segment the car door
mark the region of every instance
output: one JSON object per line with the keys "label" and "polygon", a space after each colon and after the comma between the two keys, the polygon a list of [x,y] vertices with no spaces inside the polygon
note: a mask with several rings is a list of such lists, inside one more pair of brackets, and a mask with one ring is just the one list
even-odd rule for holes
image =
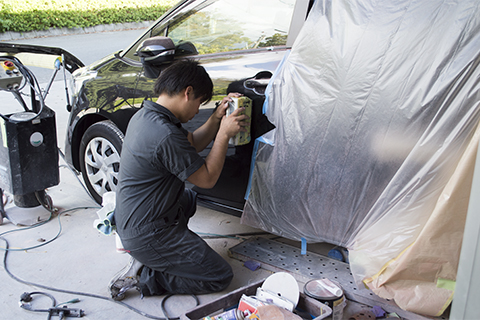
{"label": "car door", "polygon": [[[245,80],[257,77],[261,86],[265,87],[269,78],[285,55],[305,18],[309,1],[281,0],[211,0],[187,2],[180,6],[169,17],[158,22],[125,56],[130,59],[138,59],[134,52],[147,37],[166,36],[172,39],[177,48],[176,58],[187,57],[199,60],[209,74],[214,84],[214,97],[211,103],[202,107],[199,114],[185,126],[190,132],[202,124],[214,110],[215,102],[232,90],[245,94],[253,100],[252,131],[253,140],[247,145],[238,147],[230,146],[223,172],[216,186],[209,190],[194,188],[199,193],[199,199],[216,206],[220,204],[229,211],[240,213],[244,203],[244,196],[247,185],[254,138],[273,127],[261,114],[264,95],[253,87],[245,86]],[[147,77],[143,70],[136,87],[141,92],[152,91],[155,79]],[[208,154],[208,147],[202,155]]]}

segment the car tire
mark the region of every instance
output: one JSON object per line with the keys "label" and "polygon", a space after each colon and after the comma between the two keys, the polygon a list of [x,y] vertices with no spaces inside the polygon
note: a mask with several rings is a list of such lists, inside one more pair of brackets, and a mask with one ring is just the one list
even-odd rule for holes
{"label": "car tire", "polygon": [[120,156],[124,138],[123,134],[113,122],[106,120],[94,124],[87,129],[82,138],[80,148],[80,165],[82,176],[88,190],[97,203],[101,204],[103,194],[109,191],[115,191],[117,187],[120,162]]}

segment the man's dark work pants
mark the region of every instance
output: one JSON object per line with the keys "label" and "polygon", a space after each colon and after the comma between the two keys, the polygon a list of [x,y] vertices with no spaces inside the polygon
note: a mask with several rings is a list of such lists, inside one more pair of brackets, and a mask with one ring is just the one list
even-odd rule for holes
{"label": "man's dark work pants", "polygon": [[178,220],[171,225],[157,226],[153,228],[141,228],[137,230],[129,230],[121,234],[124,248],[136,259],[145,265],[142,269],[139,282],[142,293],[146,296],[161,295],[167,293],[190,294],[203,294],[221,291],[229,285],[233,277],[232,267],[202,239],[187,228],[188,219],[196,212],[196,195],[193,191],[186,189],[181,200]]}

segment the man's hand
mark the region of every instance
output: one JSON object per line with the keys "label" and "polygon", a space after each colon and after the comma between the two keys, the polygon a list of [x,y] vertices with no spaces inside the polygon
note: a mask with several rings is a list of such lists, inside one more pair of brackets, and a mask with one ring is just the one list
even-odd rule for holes
{"label": "man's hand", "polygon": [[226,111],[228,107],[228,103],[234,100],[230,99],[233,97],[240,97],[243,95],[239,93],[229,93],[228,96],[224,97],[220,103],[215,111],[215,116],[220,120],[226,115]]}
{"label": "man's hand", "polygon": [[242,114],[245,109],[244,107],[236,109],[232,114],[231,113],[228,117],[224,115],[221,122],[219,130],[217,134],[217,138],[218,137],[224,134],[228,140],[233,137],[240,132],[247,132],[246,127],[250,125],[250,119],[246,114]]}

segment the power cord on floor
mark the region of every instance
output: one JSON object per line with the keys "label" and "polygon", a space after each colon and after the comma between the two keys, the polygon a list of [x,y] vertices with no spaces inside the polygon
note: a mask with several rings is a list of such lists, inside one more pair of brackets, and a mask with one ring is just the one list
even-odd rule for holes
{"label": "power cord on floor", "polygon": [[47,195],[45,191],[40,191],[42,192],[36,191],[35,194],[37,201],[48,211],[52,214],[54,214],[59,211],[58,210],[58,209],[53,206],[53,202],[50,196]]}
{"label": "power cord on floor", "polygon": [[73,174],[79,183],[90,198],[95,202],[97,202],[96,201],[79,178],[78,177],[78,171],[73,167],[66,161],[65,156],[62,151],[58,148],[59,155],[60,155],[67,165],[60,165],[60,167],[65,167],[69,169]]}
{"label": "power cord on floor", "polygon": [[[140,310],[121,301],[116,301],[111,298],[95,294],[88,293],[68,290],[56,288],[35,283],[24,280],[16,276],[8,269],[7,260],[8,252],[13,251],[26,250],[31,248],[15,249],[10,249],[8,241],[2,236],[0,236],[0,239],[4,241],[7,247],[1,249],[5,251],[4,255],[3,264],[5,270],[10,277],[19,282],[27,285],[36,287],[52,291],[69,294],[76,295],[84,296],[109,301],[123,306],[143,316],[151,319],[162,320],[179,320],[179,317],[169,317],[164,307],[166,300],[172,296],[170,295],[166,296],[163,300],[161,305],[162,311],[165,315],[165,317],[154,316]],[[193,295],[198,306],[199,301],[197,297]]]}
{"label": "power cord on floor", "polygon": [[[25,251],[41,247],[56,240],[61,233],[62,227],[60,219],[61,215],[74,210],[83,209],[88,209],[93,207],[80,207],[82,208],[77,208],[66,210],[58,214],[59,230],[53,238],[38,245],[26,248],[9,248],[9,243],[4,237],[4,235],[15,232],[17,232],[41,226],[51,220],[52,215],[47,220],[29,227],[7,231],[0,234],[0,239],[4,241],[6,245],[5,248],[0,248],[4,253],[3,265],[5,270],[10,277],[19,282],[28,285],[52,291],[69,294],[89,297],[113,302],[123,306],[147,318],[158,320],[179,320],[179,317],[169,317],[164,307],[166,301],[171,295],[167,296],[162,300],[161,307],[163,314],[164,312],[165,317],[160,317],[151,315],[125,303],[120,301],[116,301],[111,298],[99,295],[88,293],[68,290],[56,288],[35,283],[24,280],[16,276],[8,269],[7,262],[7,256],[10,251]],[[49,318],[53,315],[60,315],[62,310],[64,316],[70,311],[64,310],[54,309],[58,307],[52,307],[49,314]],[[76,308],[74,313],[70,313],[79,315],[80,313]],[[198,305],[199,303],[198,298],[192,295]],[[43,294],[47,295],[49,294],[37,292],[34,294]],[[28,311],[36,311],[32,309]],[[28,307],[22,307],[25,309]]]}
{"label": "power cord on floor", "polygon": [[198,235],[203,239],[220,239],[224,238],[229,239],[243,240],[247,240],[250,237],[264,235],[268,235],[269,233],[261,231],[262,232],[260,232],[238,233],[225,235],[212,233],[194,232]]}
{"label": "power cord on floor", "polygon": [[[4,241],[6,245],[5,248],[0,247],[4,252],[3,266],[8,275],[15,280],[24,284],[44,289],[68,294],[84,296],[113,302],[123,306],[147,318],[159,320],[179,320],[179,317],[170,318],[164,308],[166,300],[171,296],[166,296],[162,301],[161,308],[166,317],[159,317],[151,315],[140,310],[123,302],[114,300],[108,297],[99,295],[75,291],[60,289],[31,282],[21,279],[9,271],[7,264],[7,256],[10,251],[24,251],[38,248],[46,245],[56,240],[62,232],[62,227],[60,219],[61,215],[71,211],[82,209],[97,209],[101,207],[82,207],[66,210],[60,213],[53,206],[51,198],[45,193],[36,192],[35,195],[39,203],[51,213],[48,219],[28,227],[7,231],[0,234],[0,239]],[[25,248],[9,248],[9,243],[3,236],[8,234],[38,227],[49,222],[57,212],[58,216],[59,230],[53,238],[38,245]],[[71,309],[67,310],[53,306],[48,309],[33,309],[31,306],[31,294],[42,294],[48,296],[55,301],[52,295],[41,292],[35,292],[33,293],[24,293],[20,300],[20,304],[23,309],[31,311],[38,311],[40,310],[49,312],[48,319],[53,315],[63,316],[62,317],[75,315],[76,316],[84,316],[83,310],[77,309]],[[95,201],[82,182],[78,179],[78,175],[70,165],[64,165],[71,171],[90,198]],[[60,149],[58,149],[59,153],[64,160],[65,158]],[[197,306],[199,303],[198,298],[194,296]],[[25,298],[29,301],[24,300]]]}

